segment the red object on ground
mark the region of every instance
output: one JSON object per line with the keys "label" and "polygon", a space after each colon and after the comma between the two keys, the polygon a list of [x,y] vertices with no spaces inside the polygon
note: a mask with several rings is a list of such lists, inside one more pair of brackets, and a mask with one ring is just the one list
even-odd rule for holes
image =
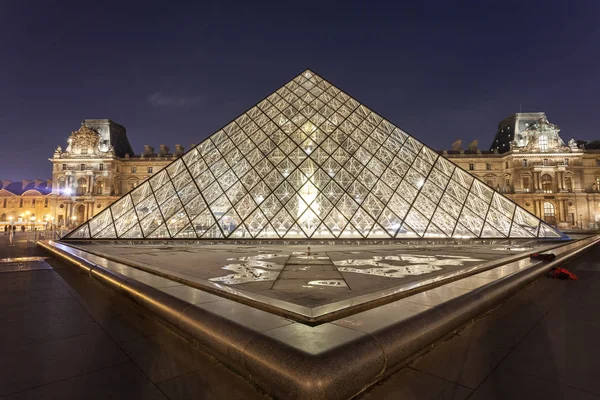
{"label": "red object on ground", "polygon": [[557,279],[568,280],[578,280],[578,278],[575,274],[564,268],[552,268],[550,272],[550,276]]}

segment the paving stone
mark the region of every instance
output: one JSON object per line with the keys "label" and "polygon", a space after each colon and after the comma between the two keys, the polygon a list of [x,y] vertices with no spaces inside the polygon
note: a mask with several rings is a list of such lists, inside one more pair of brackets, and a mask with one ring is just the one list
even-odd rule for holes
{"label": "paving stone", "polygon": [[262,400],[268,398],[257,390],[251,392],[249,383],[235,373],[218,363],[208,363],[200,365],[199,370],[162,382],[157,385],[170,400],[224,399]]}
{"label": "paving stone", "polygon": [[0,395],[6,395],[41,385],[73,377],[96,370],[125,363],[129,361],[125,354],[102,332],[93,332],[93,333],[47,341],[32,343],[16,346],[3,346],[0,350]]}
{"label": "paving stone", "polygon": [[492,373],[486,380],[469,398],[469,400],[503,400],[507,399],[516,400],[542,399],[547,400],[598,400],[600,397],[588,392],[572,387],[560,384],[528,374],[516,373],[508,368],[499,368]]}
{"label": "paving stone", "polygon": [[486,340],[481,336],[462,335],[453,337],[449,340],[439,344],[430,352],[413,362],[411,366],[415,369],[425,372],[472,389],[476,388],[491,372],[512,349],[508,346],[503,346]]}
{"label": "paving stone", "polygon": [[198,351],[191,348],[189,344],[178,338],[173,334],[165,333],[165,334],[122,342],[120,345],[127,354],[142,370],[153,382],[160,382],[180,376],[199,369],[202,365],[207,363],[209,359]]}
{"label": "paving stone", "polygon": [[600,370],[600,359],[596,344],[600,335],[600,321],[568,320],[559,314],[555,314],[551,311],[547,318],[528,334],[506,360],[506,364],[513,370],[531,374],[547,380],[575,387],[595,393],[600,394],[600,382],[596,372]]}
{"label": "paving stone", "polygon": [[134,364],[128,363],[122,365],[105,369],[27,390],[3,398],[3,400],[55,399],[118,400],[144,399],[151,400],[165,400],[166,398],[143,374]]}
{"label": "paving stone", "polygon": [[412,399],[417,400],[459,400],[466,399],[471,393],[471,389],[459,385],[429,374],[409,368],[403,368],[388,379],[381,382],[370,388],[368,392],[357,397],[357,400],[389,400],[404,399],[408,400]]}

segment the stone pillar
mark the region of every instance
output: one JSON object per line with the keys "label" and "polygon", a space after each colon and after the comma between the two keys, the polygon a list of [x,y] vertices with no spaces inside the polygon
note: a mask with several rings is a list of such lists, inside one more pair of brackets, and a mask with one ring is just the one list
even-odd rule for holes
{"label": "stone pillar", "polygon": [[564,190],[564,180],[563,182],[564,176],[564,172],[560,171],[557,172],[557,176],[558,190],[559,192]]}
{"label": "stone pillar", "polygon": [[87,178],[87,187],[86,194],[90,194],[91,190],[92,190],[91,185],[91,175],[88,175]]}

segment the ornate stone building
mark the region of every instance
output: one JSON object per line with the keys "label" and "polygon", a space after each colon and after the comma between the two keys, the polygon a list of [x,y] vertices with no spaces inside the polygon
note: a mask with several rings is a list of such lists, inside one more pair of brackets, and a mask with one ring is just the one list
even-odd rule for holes
{"label": "ornate stone building", "polygon": [[590,149],[580,146],[572,139],[566,144],[559,135],[559,127],[549,122],[545,114],[541,113],[517,113],[500,122],[489,151],[482,151],[471,145],[468,150],[460,150],[460,143],[456,142],[452,151],[443,151],[451,160],[482,179],[490,186],[504,193],[515,202],[549,223],[557,225],[559,229],[598,229],[600,222],[600,150]]}
{"label": "ornate stone building", "polygon": [[[597,229],[600,225],[600,150],[590,149],[571,140],[567,144],[560,138],[558,126],[549,123],[544,113],[517,113],[499,123],[497,132],[488,151],[479,150],[476,140],[463,150],[460,141],[455,142],[452,150],[442,151],[446,156],[465,169],[476,175],[493,188],[504,193],[514,201],[534,214],[561,229]],[[97,214],[122,195],[184,153],[184,148],[176,144],[174,153],[162,144],[157,152],[147,144],[141,154],[134,154],[124,127],[108,119],[85,119],[78,130],[72,132],[65,149],[57,147],[52,158],[52,179],[18,182],[0,181],[0,224],[11,222],[30,227],[63,226],[74,226]]]}
{"label": "ornate stone building", "polygon": [[151,146],[146,145],[142,154],[135,155],[128,140],[125,127],[107,119],[87,119],[82,122],[81,127],[70,135],[66,148],[57,147],[52,158],[52,179],[40,187],[32,187],[26,191],[33,184],[29,181],[24,181],[21,190],[18,182],[3,181],[0,191],[0,224],[11,222],[29,227],[33,226],[33,216],[38,229],[50,225],[71,227],[80,223],[95,215],[115,200],[183,153],[183,148],[176,144],[174,153],[170,153],[167,146],[161,145],[157,154]]}

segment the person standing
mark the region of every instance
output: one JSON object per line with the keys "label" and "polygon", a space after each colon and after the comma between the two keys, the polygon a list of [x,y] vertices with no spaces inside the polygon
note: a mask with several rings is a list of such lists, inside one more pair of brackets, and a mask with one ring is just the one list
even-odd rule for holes
{"label": "person standing", "polygon": [[8,229],[9,241],[9,245],[10,247],[14,247],[14,243],[13,243],[15,231],[9,227]]}

